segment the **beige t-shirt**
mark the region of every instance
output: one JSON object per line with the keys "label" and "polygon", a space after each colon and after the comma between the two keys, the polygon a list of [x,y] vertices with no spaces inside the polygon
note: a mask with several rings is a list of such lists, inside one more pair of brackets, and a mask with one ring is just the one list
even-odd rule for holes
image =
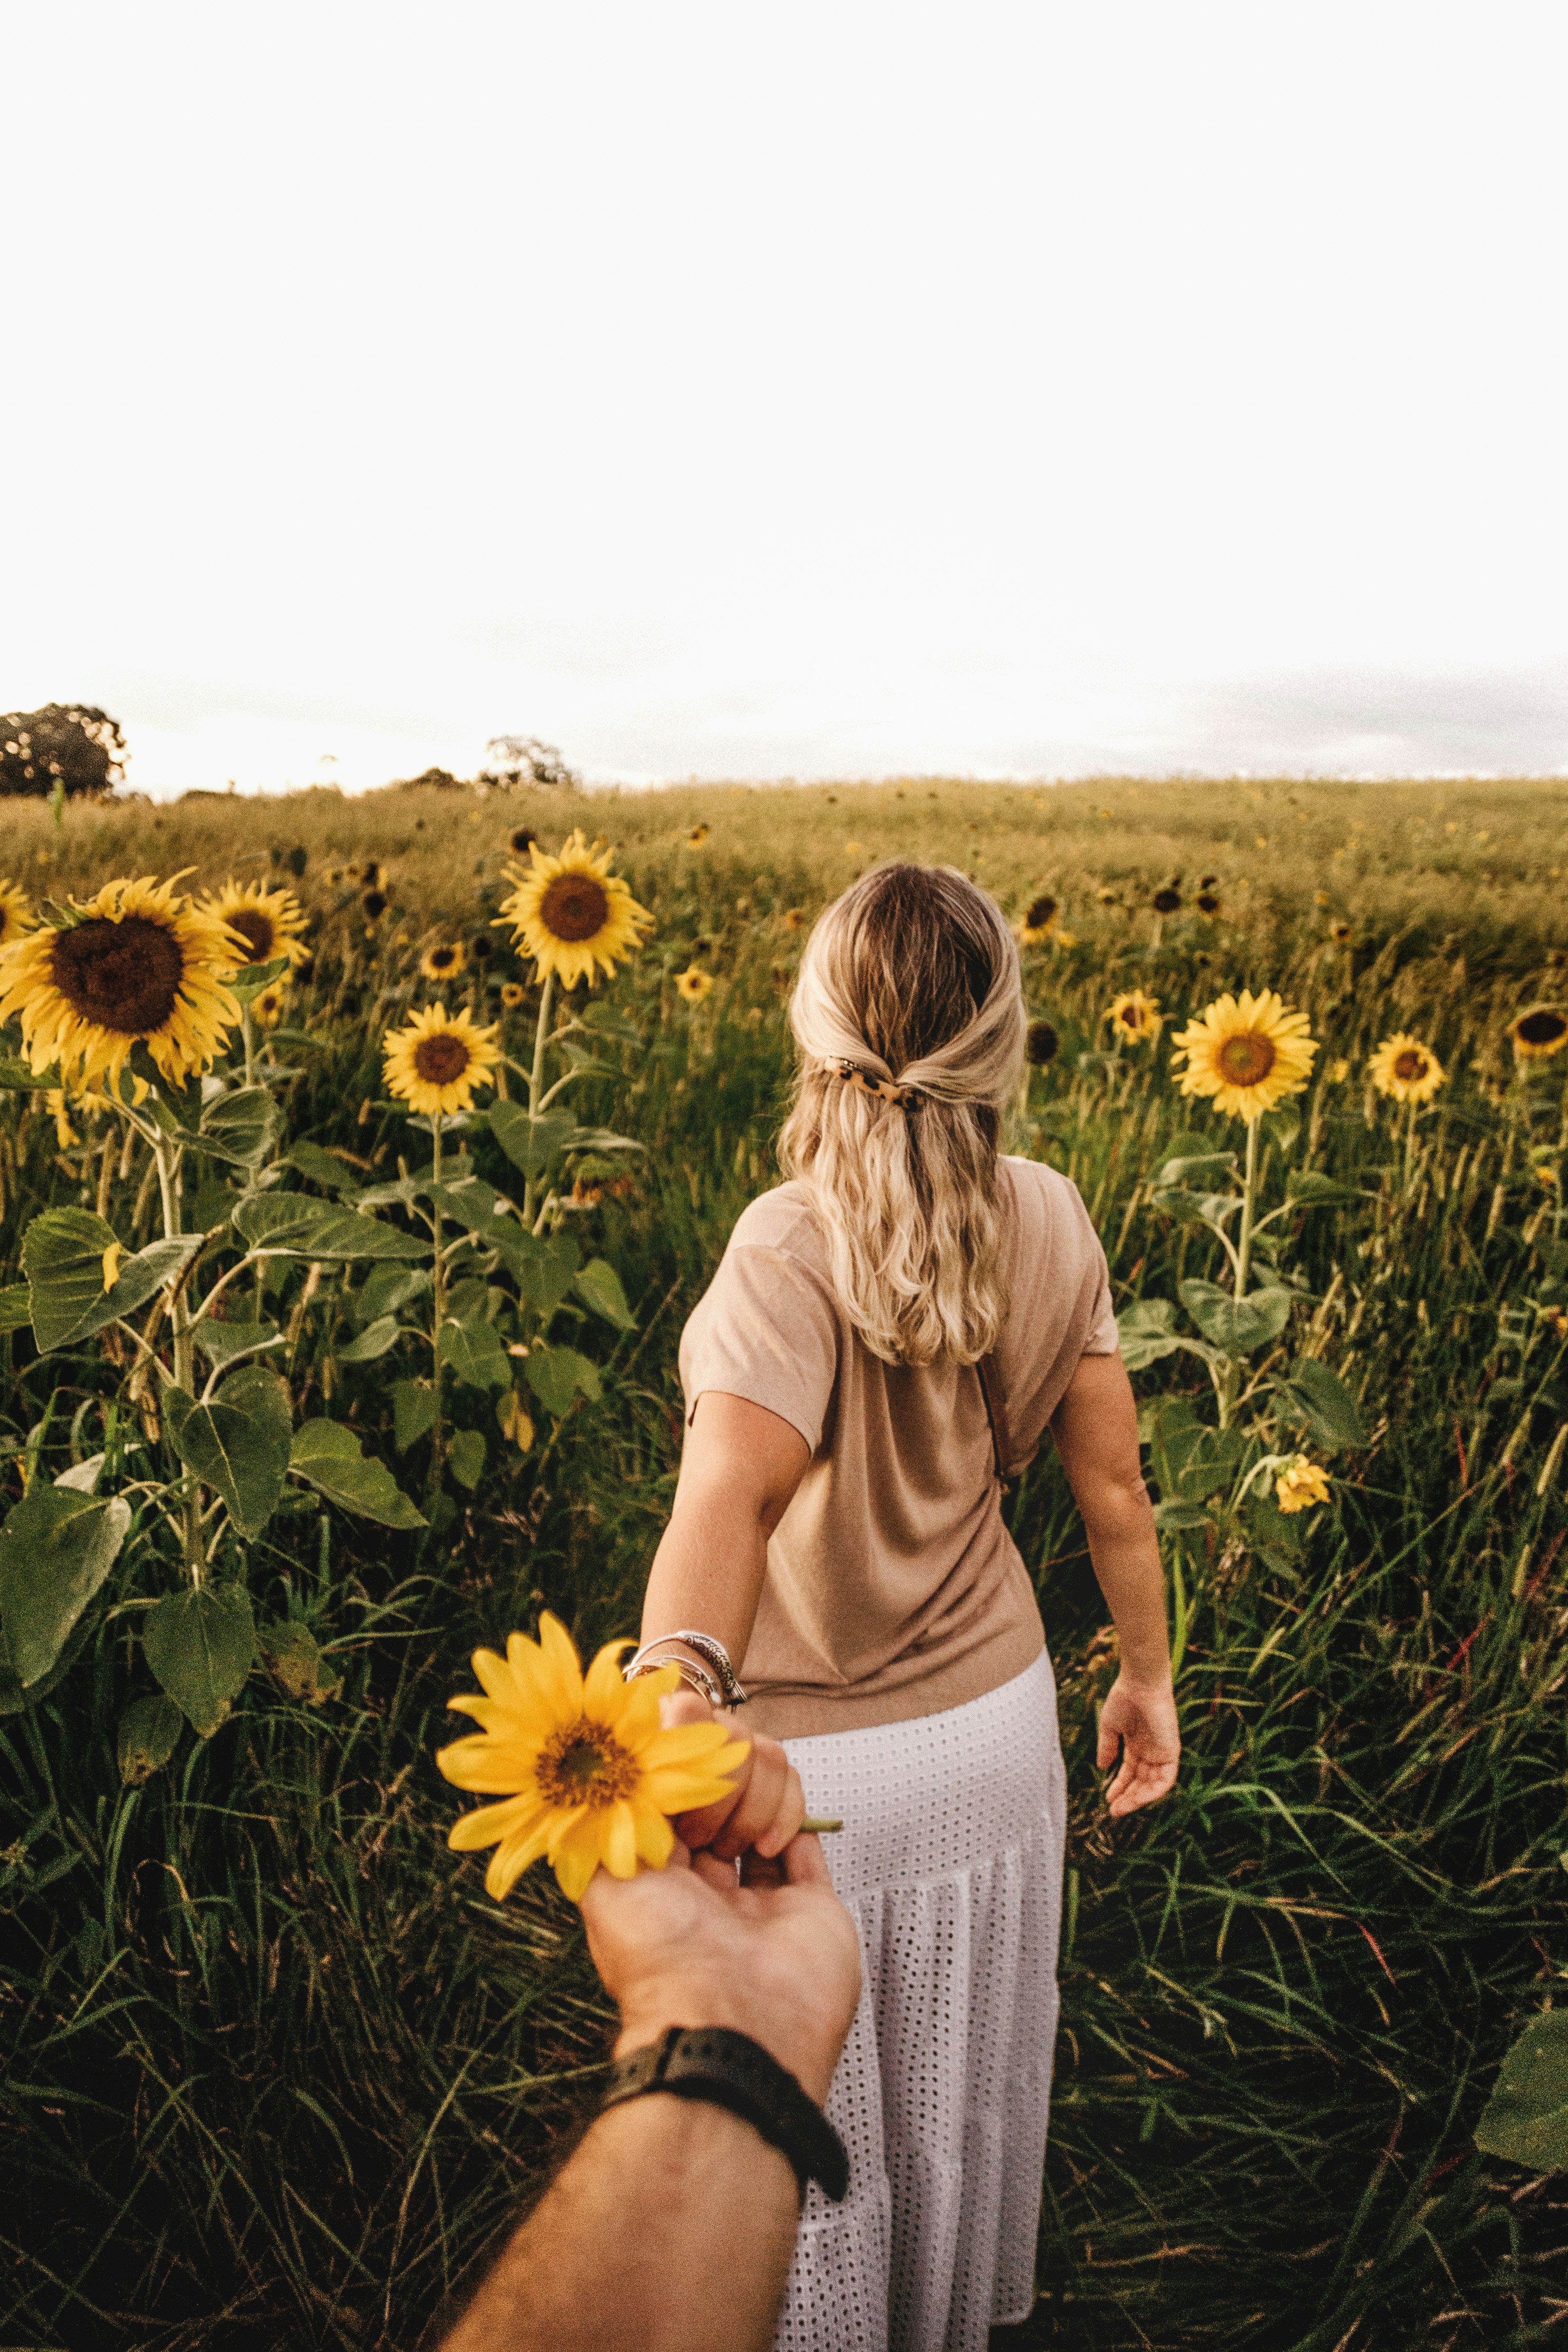
{"label": "beige t-shirt", "polygon": [[[721,1266],[684,1328],[679,1360],[689,1422],[703,1391],[722,1391],[762,1405],[796,1428],[811,1452],[808,1466],[769,1544],[766,1580],[741,1675],[751,1696],[742,1725],[786,1738],[908,1719],[963,1705],[1027,1669],[1044,1643],[1030,1578],[1003,1523],[988,1422],[977,1370],[944,1362],[919,1369],[889,1365],[867,1349],[834,1294],[822,1233],[802,1186],[789,1182],[755,1200],[737,1221]],[[1010,1312],[997,1352],[1016,1471],[1031,1459],[1082,1355],[1115,1353],[1117,1336],[1104,1254],[1074,1184],[1037,1162],[1003,1157],[998,1163]]]}

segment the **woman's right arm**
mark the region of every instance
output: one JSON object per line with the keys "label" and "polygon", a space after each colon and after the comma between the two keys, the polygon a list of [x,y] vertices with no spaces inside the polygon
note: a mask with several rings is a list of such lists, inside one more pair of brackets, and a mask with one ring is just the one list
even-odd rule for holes
{"label": "woman's right arm", "polygon": [[[739,1674],[750,1639],[766,1571],[767,1544],[810,1462],[805,1439],[784,1418],[748,1401],[719,1391],[704,1391],[687,1426],[674,1507],[649,1574],[640,1631],[645,1646],[688,1626],[721,1640]],[[778,1741],[753,1735],[752,1753],[737,1776],[736,1800],[682,1818],[679,1832],[688,1843],[731,1860],[752,1845],[766,1856],[783,1850],[805,1813],[797,1780]],[[698,1693],[684,1689],[664,1705],[668,1721],[700,1720],[710,1712]],[[683,1645],[671,1643],[667,1655],[679,1655]]]}

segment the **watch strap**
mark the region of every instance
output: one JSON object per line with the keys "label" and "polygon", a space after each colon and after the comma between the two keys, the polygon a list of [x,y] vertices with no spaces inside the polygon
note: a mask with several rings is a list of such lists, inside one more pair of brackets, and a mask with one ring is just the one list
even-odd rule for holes
{"label": "watch strap", "polygon": [[847,2158],[837,2134],[798,2082],[755,2041],[730,2029],[670,2027],[662,2036],[616,2063],[602,2105],[605,2108],[656,2092],[721,2105],[749,2123],[793,2165],[803,2193],[809,2179],[816,2179],[830,2200],[841,2201],[848,2186]]}

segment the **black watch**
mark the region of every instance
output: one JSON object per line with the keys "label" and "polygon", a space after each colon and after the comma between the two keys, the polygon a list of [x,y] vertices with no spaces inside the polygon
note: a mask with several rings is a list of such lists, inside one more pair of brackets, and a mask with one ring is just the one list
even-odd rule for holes
{"label": "black watch", "polygon": [[683,2028],[674,2025],[657,2040],[616,2063],[603,2102],[605,2109],[655,2091],[721,2105],[748,2122],[792,2163],[804,2195],[808,2180],[817,2179],[829,2200],[841,2201],[848,2186],[847,2158],[838,2135],[799,2083],[756,2042],[739,2032],[717,2027]]}

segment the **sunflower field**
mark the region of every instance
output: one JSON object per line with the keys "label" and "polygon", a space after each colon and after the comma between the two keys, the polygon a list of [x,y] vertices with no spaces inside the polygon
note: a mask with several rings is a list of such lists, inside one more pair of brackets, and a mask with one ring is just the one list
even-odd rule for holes
{"label": "sunflower field", "polygon": [[743,1204],[769,1184],[791,1066],[785,1003],[814,914],[855,874],[892,855],[954,863],[996,896],[1019,935],[1032,1024],[1006,1148],[1051,1160],[1077,1181],[1106,1244],[1165,1557],[1185,1755],[1174,1797],[1112,1826],[1092,1772],[1094,1712],[1117,1662],[1070,1499],[1047,1454],[1008,1499],[1056,1662],[1072,1799],[1060,2038],[1036,2309],[1019,2345],[1351,2352],[1534,2344],[1568,2315],[1568,856],[1562,783],[987,786],[909,777],[878,786],[699,787],[647,795],[436,789],[9,808],[0,877],[0,1831],[4,2344],[44,2347],[415,2347],[518,2210],[600,2081],[607,2022],[571,1902],[535,1867],[498,1898],[449,1836],[465,1803],[435,1767],[475,1649],[563,1624],[584,1656],[633,1630],[680,1452],[676,1341]]}

